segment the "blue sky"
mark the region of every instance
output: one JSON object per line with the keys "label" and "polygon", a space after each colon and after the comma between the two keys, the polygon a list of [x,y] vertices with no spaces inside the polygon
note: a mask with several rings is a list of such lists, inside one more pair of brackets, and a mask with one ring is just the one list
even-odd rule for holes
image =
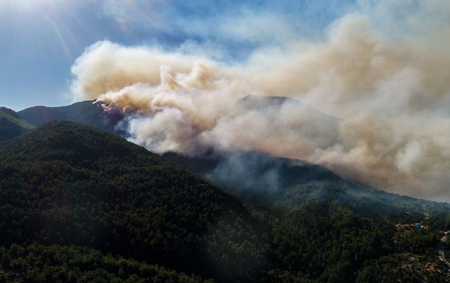
{"label": "blue sky", "polygon": [[[0,105],[19,110],[36,105],[57,106],[71,103],[70,85],[72,79],[71,66],[86,48],[98,41],[105,40],[127,46],[144,45],[155,46],[168,51],[181,49],[180,47],[205,45],[220,50],[217,60],[244,60],[251,51],[263,45],[273,44],[284,39],[283,35],[318,38],[322,37],[326,28],[330,23],[355,9],[353,1],[316,1],[312,0],[294,1],[285,0],[277,1],[218,1],[196,0],[192,1],[132,0],[0,0]],[[264,26],[265,19],[275,23]],[[283,19],[283,24],[277,25],[279,19]]]}

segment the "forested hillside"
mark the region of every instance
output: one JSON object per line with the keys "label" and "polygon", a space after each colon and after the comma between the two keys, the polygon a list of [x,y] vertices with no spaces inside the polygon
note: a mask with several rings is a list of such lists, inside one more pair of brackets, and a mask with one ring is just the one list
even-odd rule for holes
{"label": "forested hillside", "polygon": [[16,137],[28,131],[35,127],[24,120],[14,111],[5,107],[0,107],[0,142]]}
{"label": "forested hillside", "polygon": [[[447,268],[438,258],[437,245],[446,230],[450,229],[450,205],[390,194],[343,179],[323,168],[302,162],[276,158],[260,153],[245,153],[218,161],[212,158],[194,160],[173,155],[172,160],[228,187],[223,189],[111,133],[72,122],[52,122],[19,137],[0,144],[0,281],[7,282],[448,282]],[[225,183],[224,174],[240,180]]]}
{"label": "forested hillside", "polygon": [[[201,157],[187,157],[172,153],[168,153],[162,156],[193,172],[234,191],[249,209],[254,217],[266,227],[266,240],[271,243],[269,257],[272,265],[266,277],[269,282],[400,282],[447,282],[446,267],[438,258],[437,245],[444,232],[450,229],[450,205],[407,197],[381,191],[359,183],[344,179],[325,168],[297,160],[278,158],[259,152],[213,152]],[[422,223],[418,228],[414,223]]]}

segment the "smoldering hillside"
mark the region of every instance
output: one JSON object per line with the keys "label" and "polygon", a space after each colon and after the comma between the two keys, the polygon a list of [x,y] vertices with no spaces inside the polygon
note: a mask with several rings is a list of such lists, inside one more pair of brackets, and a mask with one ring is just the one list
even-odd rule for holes
{"label": "smoldering hillside", "polygon": [[272,196],[280,190],[295,186],[308,185],[329,185],[340,186],[348,188],[361,187],[336,175],[328,169],[298,160],[294,160],[274,157],[269,154],[256,151],[236,152],[212,151],[201,156],[189,157],[171,152],[163,154],[163,157],[177,164],[218,184],[232,189],[239,192],[246,193],[267,194]]}
{"label": "smoldering hillside", "polygon": [[[188,156],[202,156],[211,148],[233,152],[260,151],[279,157],[299,159],[326,167],[343,176],[389,191],[429,199],[450,200],[448,189],[450,164],[450,74],[448,70],[450,59],[447,49],[450,31],[450,5],[439,1],[417,2],[401,15],[403,20],[397,21],[400,11],[383,13],[394,9],[389,1],[360,1],[360,10],[345,16],[331,25],[326,39],[316,40],[292,37],[276,45],[262,46],[256,49],[243,62],[226,62],[176,51],[170,52],[147,46],[124,47],[107,41],[99,42],[89,47],[73,66],[74,79],[72,87],[75,100],[96,99],[126,114],[122,126],[130,135],[130,140],[158,153],[174,152]],[[262,102],[257,97],[282,96],[292,99],[266,99]],[[253,98],[241,100],[249,95]]]}

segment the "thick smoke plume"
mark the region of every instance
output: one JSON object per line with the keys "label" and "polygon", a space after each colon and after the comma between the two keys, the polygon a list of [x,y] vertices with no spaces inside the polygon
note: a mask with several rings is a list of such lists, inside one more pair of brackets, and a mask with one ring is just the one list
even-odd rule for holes
{"label": "thick smoke plume", "polygon": [[[91,46],[74,64],[72,71],[75,76],[73,91],[77,99],[97,99],[123,111],[127,116],[126,126],[132,141],[159,153],[172,151],[188,155],[200,155],[210,148],[263,151],[277,156],[300,159],[325,166],[340,174],[389,191],[420,197],[450,201],[450,191],[446,189],[450,181],[450,57],[448,51],[450,36],[450,5],[440,1],[423,1],[399,20],[393,11],[399,11],[386,2],[375,5],[370,1],[361,1],[359,13],[345,16],[330,27],[327,41],[313,43],[303,40],[291,39],[281,46],[256,50],[244,64],[230,64],[179,53],[169,53],[145,47],[124,47],[105,41]],[[270,99],[265,96],[284,96],[292,99]]]}

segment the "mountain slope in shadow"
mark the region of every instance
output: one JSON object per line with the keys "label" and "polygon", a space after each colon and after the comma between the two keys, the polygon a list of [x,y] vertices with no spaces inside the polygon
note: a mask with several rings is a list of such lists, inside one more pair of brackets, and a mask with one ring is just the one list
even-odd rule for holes
{"label": "mountain slope in shadow", "polygon": [[0,107],[0,142],[16,137],[34,128],[35,127],[23,119],[14,111],[5,107]]}

